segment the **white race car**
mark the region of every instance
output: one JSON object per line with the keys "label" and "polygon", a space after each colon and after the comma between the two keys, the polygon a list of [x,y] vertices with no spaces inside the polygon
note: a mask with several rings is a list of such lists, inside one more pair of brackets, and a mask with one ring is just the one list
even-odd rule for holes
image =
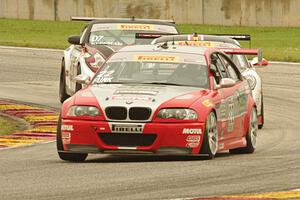
{"label": "white race car", "polygon": [[[204,47],[213,47],[222,49],[223,48],[226,54],[228,54],[239,69],[243,76],[247,78],[252,91],[252,95],[257,107],[258,119],[258,126],[261,130],[264,124],[264,115],[263,94],[262,83],[261,78],[257,72],[253,65],[268,65],[268,62],[262,58],[261,51],[246,51],[242,54],[240,50],[238,54],[233,51],[226,51],[225,48],[241,48],[240,43],[236,40],[250,40],[250,35],[209,35],[192,34],[188,35],[182,35],[162,36],[153,40],[152,44],[163,44],[163,43],[179,45],[195,46]],[[257,55],[257,57],[250,63],[245,55]]]}
{"label": "white race car", "polygon": [[168,20],[140,19],[132,18],[128,19],[112,18],[114,19],[88,18],[72,18],[72,20],[81,21],[92,21],[85,26],[79,36],[70,36],[67,41],[72,45],[65,50],[64,51],[64,55],[62,59],[59,92],[60,101],[63,102],[83,87],[81,84],[76,83],[75,78],[78,75],[82,74],[92,77],[95,73],[108,57],[117,50],[127,45],[138,44],[150,44],[153,39],[157,34],[161,35],[166,34],[179,34],[174,21]]}

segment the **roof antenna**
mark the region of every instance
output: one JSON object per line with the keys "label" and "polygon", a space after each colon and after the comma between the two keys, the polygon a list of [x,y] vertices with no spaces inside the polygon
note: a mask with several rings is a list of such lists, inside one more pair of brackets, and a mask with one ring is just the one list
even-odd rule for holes
{"label": "roof antenna", "polygon": [[132,16],[132,21],[135,21],[135,16]]}
{"label": "roof antenna", "polygon": [[172,41],[172,45],[175,45],[175,40],[173,35]]}

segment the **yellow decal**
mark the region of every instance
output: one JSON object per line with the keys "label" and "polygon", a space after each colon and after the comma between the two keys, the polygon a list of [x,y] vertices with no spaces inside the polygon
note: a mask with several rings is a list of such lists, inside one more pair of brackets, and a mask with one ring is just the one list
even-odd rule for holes
{"label": "yellow decal", "polygon": [[176,62],[178,61],[178,57],[176,56],[160,55],[138,55],[134,57],[134,60],[139,61],[145,61],[152,62],[150,61],[159,62]]}
{"label": "yellow decal", "polygon": [[120,24],[119,26],[118,24],[118,29],[127,30],[153,30],[153,25],[145,24]]}
{"label": "yellow decal", "polygon": [[212,102],[211,101],[207,99],[208,100],[204,100],[202,103],[204,106],[209,107],[213,106]]}
{"label": "yellow decal", "polygon": [[197,46],[208,47],[212,47],[216,45],[212,45],[214,44],[208,41],[177,41],[174,43],[178,45],[189,46]]}
{"label": "yellow decal", "polygon": [[196,41],[200,40],[199,39],[198,36],[193,36],[193,40]]}

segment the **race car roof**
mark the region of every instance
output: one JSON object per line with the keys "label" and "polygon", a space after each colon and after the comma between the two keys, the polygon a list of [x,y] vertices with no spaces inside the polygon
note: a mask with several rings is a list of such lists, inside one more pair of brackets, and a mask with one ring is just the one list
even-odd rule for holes
{"label": "race car roof", "polygon": [[237,41],[226,36],[205,35],[201,35],[199,34],[196,36],[194,36],[190,34],[186,34],[184,35],[174,35],[162,36],[156,39],[155,42],[156,43],[161,43],[175,41],[214,41],[218,42],[229,43],[233,44],[238,45]]}
{"label": "race car roof", "polygon": [[201,47],[188,46],[174,45],[168,45],[167,48],[162,45],[129,45],[131,46],[126,46],[120,49],[118,52],[160,52],[165,52],[182,53],[186,53],[195,54],[204,55],[206,51],[209,48]]}

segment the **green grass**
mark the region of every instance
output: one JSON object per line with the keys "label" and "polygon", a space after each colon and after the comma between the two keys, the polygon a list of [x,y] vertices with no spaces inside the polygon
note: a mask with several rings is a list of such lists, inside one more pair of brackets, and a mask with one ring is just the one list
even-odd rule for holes
{"label": "green grass", "polygon": [[[182,33],[191,33],[195,32],[200,33],[219,33],[242,34],[250,34],[252,38],[252,48],[259,48],[263,49],[264,57],[269,60],[290,61],[300,62],[300,27],[250,27],[228,26],[204,25],[196,25],[180,24],[178,27]],[[63,49],[68,46],[67,39],[68,35],[78,35],[85,24],[84,22],[54,22],[56,21],[26,20],[0,19],[0,45],[33,47],[56,48]],[[247,43],[242,43],[244,47],[248,47]]]}
{"label": "green grass", "polygon": [[7,135],[12,133],[18,129],[17,124],[16,122],[11,119],[6,117],[0,116],[0,136],[3,135]]}

